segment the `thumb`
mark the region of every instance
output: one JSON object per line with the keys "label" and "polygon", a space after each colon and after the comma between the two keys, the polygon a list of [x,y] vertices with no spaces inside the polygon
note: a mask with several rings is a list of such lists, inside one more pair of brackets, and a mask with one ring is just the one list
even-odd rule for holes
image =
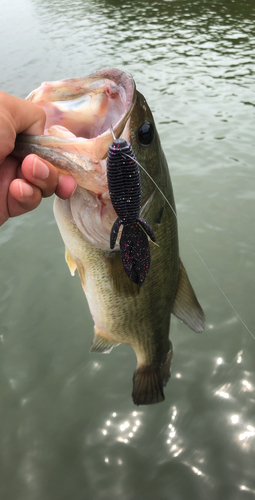
{"label": "thumb", "polygon": [[0,164],[13,150],[17,134],[21,132],[31,134],[43,134],[46,117],[44,111],[41,107],[30,101],[16,97],[10,95],[0,91]]}

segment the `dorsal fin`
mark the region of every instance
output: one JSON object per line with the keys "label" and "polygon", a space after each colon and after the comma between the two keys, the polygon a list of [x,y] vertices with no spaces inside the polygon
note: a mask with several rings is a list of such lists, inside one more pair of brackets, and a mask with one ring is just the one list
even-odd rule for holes
{"label": "dorsal fin", "polygon": [[193,330],[198,333],[203,331],[205,327],[205,316],[203,311],[198,301],[194,291],[191,285],[186,271],[180,258],[180,267],[179,280],[177,290],[173,307],[172,312],[175,316],[184,322],[187,326]]}

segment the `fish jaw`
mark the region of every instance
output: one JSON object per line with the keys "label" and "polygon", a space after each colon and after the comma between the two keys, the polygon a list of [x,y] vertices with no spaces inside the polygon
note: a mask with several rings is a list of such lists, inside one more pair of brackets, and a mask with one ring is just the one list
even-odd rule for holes
{"label": "fish jaw", "polygon": [[116,69],[107,68],[85,78],[75,78],[53,82],[44,82],[26,98],[42,107],[46,114],[46,120],[44,136],[19,136],[13,154],[23,159],[27,154],[34,153],[50,162],[63,172],[72,175],[75,179],[78,185],[97,194],[103,194],[108,190],[105,159],[110,145],[114,139],[110,127],[112,127],[115,135],[120,136],[124,129],[135,104],[136,95],[134,79],[126,73]]}
{"label": "fish jaw", "polygon": [[110,129],[112,125],[115,136],[119,136],[123,130],[135,104],[135,84],[131,75],[116,69],[107,68],[87,77],[81,78],[74,78],[53,82],[45,82],[37,89],[32,92],[27,98],[41,106],[45,111],[46,115],[45,134],[53,135],[56,126],[63,127],[62,135],[65,129],[77,138],[92,142],[91,150],[99,160],[105,158],[113,138]]}
{"label": "fish jaw", "polygon": [[84,78],[75,78],[53,82],[44,82],[26,98],[42,107],[46,112],[45,136],[22,135],[17,138],[14,154],[20,158],[24,158],[28,154],[33,153],[50,162],[63,173],[72,175],[76,180],[78,187],[71,199],[71,207],[72,215],[84,237],[94,245],[105,250],[109,250],[110,230],[117,216],[110,201],[106,171],[106,157],[109,147],[113,140],[113,136],[110,127],[117,136],[122,135],[129,140],[129,118],[135,104],[136,98],[135,83],[131,76],[117,69],[106,69]]}

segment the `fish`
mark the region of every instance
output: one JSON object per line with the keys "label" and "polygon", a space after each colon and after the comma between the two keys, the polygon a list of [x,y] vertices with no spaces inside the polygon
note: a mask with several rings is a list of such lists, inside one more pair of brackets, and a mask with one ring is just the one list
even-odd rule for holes
{"label": "fish", "polygon": [[[27,97],[45,110],[46,120],[44,136],[17,136],[14,155],[22,159],[28,154],[33,153],[50,162],[63,173],[71,174],[77,182],[77,188],[69,200],[63,200],[56,197],[54,203],[54,215],[65,246],[65,259],[72,275],[78,272],[94,323],[94,336],[90,351],[94,353],[107,353],[122,343],[132,346],[138,361],[133,376],[132,398],[135,405],[148,405],[162,402],[165,398],[164,389],[170,377],[173,352],[172,342],[169,338],[171,314],[173,314],[195,332],[202,332],[205,327],[205,315],[193,289],[179,254],[178,234],[175,203],[168,165],[163,151],[152,113],[143,95],[137,90],[133,77],[126,72],[113,68],[106,68],[86,77],[43,83]],[[155,236],[157,246],[150,241],[150,268],[142,284],[132,281],[125,272],[120,251],[121,227],[113,249],[110,243],[111,230],[118,217],[111,200],[107,178],[107,157],[109,149],[113,142],[112,131],[117,139],[122,139],[132,146],[137,162],[143,167],[140,171],[141,193],[140,216],[146,221]]]}

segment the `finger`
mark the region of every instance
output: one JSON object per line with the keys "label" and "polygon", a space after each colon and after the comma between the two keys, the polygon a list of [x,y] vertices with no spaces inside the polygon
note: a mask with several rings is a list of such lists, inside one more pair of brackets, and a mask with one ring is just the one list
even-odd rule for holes
{"label": "finger", "polygon": [[58,196],[62,199],[66,199],[70,198],[76,187],[76,182],[72,176],[59,174],[59,180],[57,188],[55,192],[57,196]]}
{"label": "finger", "polygon": [[58,183],[58,179],[59,175],[57,169],[52,165],[49,162],[43,161],[35,155],[29,155],[23,160],[21,169],[24,176],[27,181],[40,189],[43,197],[48,197],[52,195],[55,191],[57,187]]}
{"label": "finger", "polygon": [[46,118],[44,110],[34,103],[20,98],[15,97],[0,91],[0,142],[1,146],[0,151],[0,165],[6,157],[13,151],[16,138],[16,135],[21,132],[32,134],[44,134],[44,126]]}
{"label": "finger", "polygon": [[23,132],[29,134],[43,134],[46,117],[44,110],[36,104],[28,100],[12,96],[3,92],[0,92],[0,99],[1,111],[6,117],[10,119],[13,126],[15,130],[16,134]]}
{"label": "finger", "polygon": [[41,203],[42,195],[40,189],[35,186],[33,186],[26,181],[22,179],[16,179],[11,182],[9,189],[8,200],[8,209],[10,217],[14,217],[23,214],[36,208]]}
{"label": "finger", "polygon": [[76,186],[76,182],[71,176],[67,175],[61,175],[55,167],[45,160],[43,161],[35,155],[28,155],[24,160],[22,164],[22,173],[28,182],[40,188],[42,192],[42,196],[45,197],[51,196],[55,192],[61,199],[66,199],[70,197]]}
{"label": "finger", "polygon": [[9,156],[5,160],[0,167],[0,188],[1,192],[0,197],[0,226],[9,218],[8,203],[8,196],[9,188],[10,184],[16,176],[16,172],[18,167],[18,160]]}
{"label": "finger", "polygon": [[[14,128],[9,119],[8,120],[6,116],[1,116],[1,108],[0,109],[0,167],[6,158],[13,150],[16,138],[16,133]],[[0,106],[1,106],[1,102],[0,101]]]}

